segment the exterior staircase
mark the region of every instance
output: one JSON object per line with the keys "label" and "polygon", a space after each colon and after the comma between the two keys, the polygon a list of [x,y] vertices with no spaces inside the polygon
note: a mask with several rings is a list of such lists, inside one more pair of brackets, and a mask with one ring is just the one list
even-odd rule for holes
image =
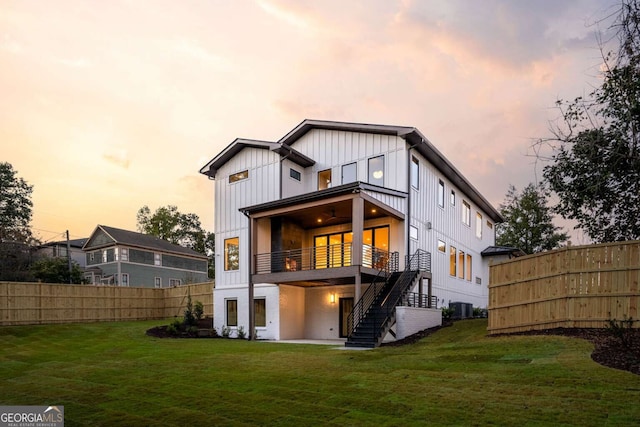
{"label": "exterior staircase", "polygon": [[430,254],[424,251],[419,251],[407,261],[404,272],[391,272],[381,270],[377,277],[372,283],[355,306],[348,319],[349,332],[345,347],[353,347],[375,348],[380,345],[384,337],[395,323],[395,309],[422,276],[422,271],[430,271]]}

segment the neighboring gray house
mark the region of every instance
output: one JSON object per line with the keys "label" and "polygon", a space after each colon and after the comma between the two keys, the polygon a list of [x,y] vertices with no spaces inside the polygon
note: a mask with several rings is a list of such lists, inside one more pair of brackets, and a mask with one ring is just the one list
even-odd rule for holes
{"label": "neighboring gray house", "polygon": [[154,287],[158,288],[178,286],[191,283],[199,283],[208,281],[208,267],[207,256],[153,236],[102,225],[98,225],[83,247],[86,258],[86,267],[85,276],[91,284],[139,287]]}
{"label": "neighboring gray house", "polygon": [[67,242],[66,240],[54,242],[49,242],[43,245],[38,248],[38,254],[56,258],[60,257],[67,258],[67,249],[69,249],[71,260],[76,262],[84,270],[86,266],[86,257],[84,252],[82,249],[88,238],[83,238],[81,239],[72,239]]}

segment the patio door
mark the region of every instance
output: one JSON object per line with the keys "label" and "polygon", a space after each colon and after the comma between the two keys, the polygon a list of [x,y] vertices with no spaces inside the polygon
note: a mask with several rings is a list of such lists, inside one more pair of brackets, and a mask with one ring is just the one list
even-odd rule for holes
{"label": "patio door", "polygon": [[375,268],[382,268],[387,260],[386,257],[389,250],[389,227],[387,226],[367,229],[363,230],[363,265]]}
{"label": "patio door", "polygon": [[337,268],[351,265],[351,253],[352,232],[345,233],[337,233],[326,235],[314,236],[314,264],[316,269],[329,268]]}
{"label": "patio door", "polygon": [[348,336],[348,318],[352,311],[354,306],[354,297],[346,297],[344,298],[339,298],[339,318],[340,330],[339,337],[344,338]]}

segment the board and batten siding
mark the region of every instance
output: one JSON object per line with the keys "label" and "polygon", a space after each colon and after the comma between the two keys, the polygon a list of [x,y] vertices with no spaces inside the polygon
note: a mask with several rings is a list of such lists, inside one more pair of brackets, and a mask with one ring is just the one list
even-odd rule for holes
{"label": "board and batten siding", "polygon": [[[433,292],[439,299],[439,306],[448,306],[449,302],[461,301],[472,303],[476,306],[486,307],[488,292],[488,267],[480,255],[481,251],[494,244],[494,229],[487,228],[488,215],[482,211],[432,164],[428,162],[418,153],[412,150],[411,155],[419,160],[419,183],[418,188],[411,187],[411,226],[416,227],[418,232],[418,240],[410,239],[410,252],[414,253],[417,249],[423,249],[432,253],[432,268]],[[449,275],[450,255],[449,251],[451,246],[455,246],[457,253],[464,250],[466,263],[466,254],[472,255],[472,272],[471,281]],[[470,226],[465,225],[462,220],[462,208],[463,200],[470,204]],[[482,214],[482,239],[476,236],[476,212]],[[444,207],[438,206],[439,181],[444,182]],[[445,254],[438,251],[438,240],[445,242],[446,246]],[[451,190],[455,191],[455,205],[451,204]],[[476,284],[476,277],[481,277],[481,284]]]}
{"label": "board and batten siding", "polygon": [[317,172],[328,169],[332,169],[332,186],[342,185],[342,166],[350,163],[357,162],[357,181],[368,182],[368,158],[384,155],[384,187],[402,191],[406,191],[406,144],[405,140],[397,136],[317,129],[312,129],[291,146],[298,151],[315,160],[316,164],[308,169],[311,173],[304,186],[304,192],[309,192],[317,190]]}
{"label": "board and batten siding", "polygon": [[[215,218],[216,250],[215,262],[216,266],[216,288],[248,283],[248,275],[249,271],[247,263],[249,246],[248,237],[248,220],[238,209],[279,199],[279,182],[280,156],[270,150],[249,147],[244,149],[221,167],[216,174],[214,207],[216,212]],[[224,271],[224,240],[235,237],[239,237],[239,260],[240,266],[239,270],[229,271]],[[229,175],[240,172],[248,170],[248,178],[229,184]]]}

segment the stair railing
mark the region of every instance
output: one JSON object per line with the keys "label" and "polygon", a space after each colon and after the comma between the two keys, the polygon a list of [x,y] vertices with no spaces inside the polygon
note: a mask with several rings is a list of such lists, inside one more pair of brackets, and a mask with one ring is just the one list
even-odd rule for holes
{"label": "stair railing", "polygon": [[419,249],[410,258],[406,257],[405,269],[400,276],[381,304],[381,314],[385,317],[375,324],[382,328],[387,321],[391,319],[396,307],[400,303],[403,296],[414,282],[417,277],[424,271],[430,271],[431,254],[429,252]]}
{"label": "stair railing", "polygon": [[[347,320],[347,336],[351,336],[356,328],[365,316],[370,307],[380,292],[384,287],[391,273],[397,271],[398,267],[398,260],[399,256],[398,252],[392,252],[387,254],[387,258],[382,267],[367,289],[355,305]],[[375,247],[374,250],[381,251]]]}

